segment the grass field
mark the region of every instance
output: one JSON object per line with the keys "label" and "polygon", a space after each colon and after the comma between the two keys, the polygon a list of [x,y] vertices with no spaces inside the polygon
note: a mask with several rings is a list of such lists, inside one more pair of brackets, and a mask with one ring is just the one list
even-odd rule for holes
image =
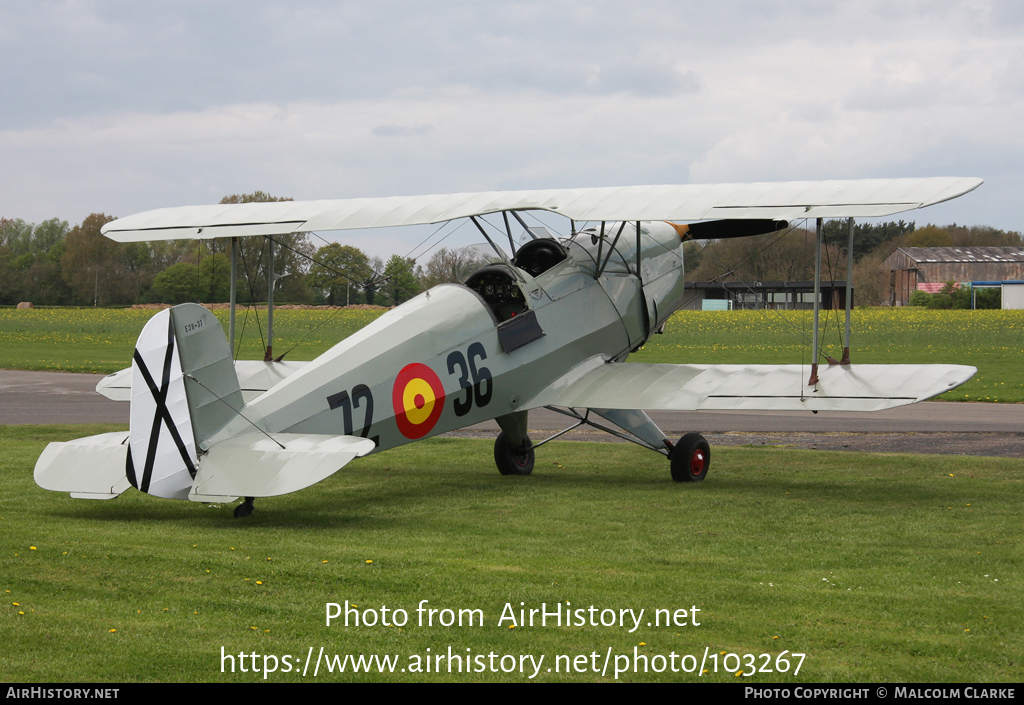
{"label": "grass field", "polygon": [[[153,499],[132,490],[109,503],[77,500],[35,487],[31,468],[46,442],[116,429],[96,427],[0,427],[0,479],[6,488],[0,500],[1,671],[5,681],[258,681],[263,673],[221,673],[221,652],[252,654],[291,656],[297,670],[308,653],[398,655],[395,674],[319,673],[317,681],[525,681],[530,673],[403,673],[412,655],[447,653],[545,656],[537,680],[612,681],[616,656],[645,655],[653,668],[657,656],[718,654],[719,664],[702,678],[730,682],[824,681],[1021,682],[1024,621],[1020,461],[1012,459],[827,453],[777,448],[717,448],[709,479],[695,486],[672,483],[662,457],[620,444],[553,443],[545,448],[532,477],[502,477],[494,470],[490,442],[437,438],[357,461],[311,490],[259,501],[253,518],[234,521],[230,507]],[[646,609],[640,628],[498,625],[503,607],[569,603],[575,608]],[[349,601],[361,609],[404,608],[411,618],[405,627],[324,625],[325,603]],[[417,627],[415,608],[422,599],[434,608],[481,609],[485,626]],[[701,626],[646,627],[651,610],[695,607]],[[547,672],[559,654],[601,664],[611,648],[608,674]],[[790,672],[735,676],[724,664],[749,670],[741,655],[754,654],[758,669],[786,651]],[[620,680],[696,681],[697,673],[622,673]],[[272,682],[313,681],[310,672],[270,673]],[[807,654],[795,678],[796,653]]]}
{"label": "grass field", "polygon": [[[939,398],[960,401],[1024,402],[1024,311],[938,311],[914,308],[860,309],[853,311],[853,363],[941,363],[974,365],[980,370],[967,384]],[[0,309],[0,368],[110,373],[129,365],[137,335],[153,311],[98,309],[41,309],[26,310]],[[681,363],[809,363],[811,312],[736,311],[732,312],[680,312],[671,317],[664,335],[656,336],[630,360]],[[379,315],[378,311],[356,310],[276,310],[274,354],[287,353],[290,360],[311,360]],[[250,312],[239,356],[243,359],[262,359],[261,337]],[[825,346],[837,359],[841,355],[841,324],[832,315],[823,335]],[[227,311],[215,312],[227,329]]]}

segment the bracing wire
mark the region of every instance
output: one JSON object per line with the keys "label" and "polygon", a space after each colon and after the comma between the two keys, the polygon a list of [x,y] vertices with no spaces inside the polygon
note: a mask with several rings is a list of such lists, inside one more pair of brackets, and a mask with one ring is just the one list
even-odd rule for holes
{"label": "bracing wire", "polygon": [[[244,248],[239,248],[239,253],[241,254],[246,275],[246,280],[250,295],[250,302],[246,308],[246,316],[243,322],[242,330],[240,332],[237,346],[237,350],[241,350],[241,345],[248,316],[248,309],[250,305],[255,309],[256,304],[253,286],[253,277],[250,273],[244,252]],[[254,315],[260,335],[261,341],[261,345],[265,350],[266,345],[258,315],[254,309]],[[261,259],[267,238],[264,237],[258,258]]]}

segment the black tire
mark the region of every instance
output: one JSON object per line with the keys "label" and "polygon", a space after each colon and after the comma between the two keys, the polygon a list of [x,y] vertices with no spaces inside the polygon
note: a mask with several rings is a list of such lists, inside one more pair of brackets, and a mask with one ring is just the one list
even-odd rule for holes
{"label": "black tire", "polygon": [[670,460],[672,479],[677,482],[699,482],[704,480],[709,470],[711,461],[710,446],[706,439],[698,433],[688,433],[683,436],[673,449]]}
{"label": "black tire", "polygon": [[242,518],[251,516],[254,510],[253,502],[254,498],[248,496],[243,503],[237,506],[234,511],[234,518]]}
{"label": "black tire", "polygon": [[496,439],[494,447],[494,454],[495,462],[499,471],[503,475],[530,475],[533,469],[535,460],[534,448],[527,437],[525,448],[513,446],[503,431]]}

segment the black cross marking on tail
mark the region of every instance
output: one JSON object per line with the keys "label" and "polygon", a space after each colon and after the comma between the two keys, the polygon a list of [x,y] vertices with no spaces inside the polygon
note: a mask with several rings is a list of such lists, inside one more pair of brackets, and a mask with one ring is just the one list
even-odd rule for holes
{"label": "black cross marking on tail", "polygon": [[130,447],[127,456],[126,475],[132,486],[141,491],[148,493],[162,423],[166,423],[169,432],[193,480],[197,471],[177,430],[166,404],[166,398],[169,387],[171,366],[175,341],[173,327],[173,320],[168,316],[168,339],[162,373],[161,386],[157,387],[139,351],[135,349],[133,357],[156,403],[156,409],[150,434],[141,485],[138,481]]}

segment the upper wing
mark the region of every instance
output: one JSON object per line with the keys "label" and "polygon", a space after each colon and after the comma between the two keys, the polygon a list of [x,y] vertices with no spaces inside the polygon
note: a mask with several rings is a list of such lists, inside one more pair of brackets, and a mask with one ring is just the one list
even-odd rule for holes
{"label": "upper wing", "polygon": [[819,383],[808,387],[809,366],[793,365],[686,365],[635,363],[611,363],[597,365],[585,363],[530,401],[529,409],[549,405],[582,408],[669,410],[787,410],[876,411],[922,401],[955,388],[975,374],[977,368],[957,365],[891,365],[823,366],[818,369]]}
{"label": "upper wing", "polygon": [[296,232],[373,228],[431,223],[510,210],[548,210],[579,221],[596,221],[742,219],[794,219],[808,217],[879,217],[928,206],[963,195],[981,185],[981,178],[937,177],[840,181],[641,186],[472,193],[398,197],[195,206],[153,210],[112,221],[101,232],[117,242],[282,234]]}

